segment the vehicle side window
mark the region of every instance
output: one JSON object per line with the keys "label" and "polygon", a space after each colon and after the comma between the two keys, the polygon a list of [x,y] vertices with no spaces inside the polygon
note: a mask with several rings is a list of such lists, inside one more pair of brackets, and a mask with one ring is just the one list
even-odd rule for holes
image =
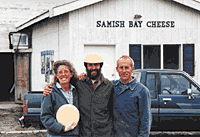
{"label": "vehicle side window", "polygon": [[155,99],[156,97],[156,83],[155,74],[150,73],[148,74],[147,75],[146,86],[149,90],[151,98]]}
{"label": "vehicle side window", "polygon": [[162,94],[168,94],[177,95],[181,95],[186,94],[188,88],[189,90],[190,88],[190,82],[183,76],[179,74],[169,74],[163,75],[162,73],[161,78],[161,84]]}

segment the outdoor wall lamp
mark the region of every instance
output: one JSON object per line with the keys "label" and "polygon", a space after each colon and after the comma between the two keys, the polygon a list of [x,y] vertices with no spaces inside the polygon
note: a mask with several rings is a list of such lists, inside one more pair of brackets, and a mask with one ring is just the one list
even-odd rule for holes
{"label": "outdoor wall lamp", "polygon": [[28,34],[24,33],[14,32],[10,32],[9,35],[9,49],[16,49],[17,50],[22,48],[25,49],[23,48],[28,48]]}

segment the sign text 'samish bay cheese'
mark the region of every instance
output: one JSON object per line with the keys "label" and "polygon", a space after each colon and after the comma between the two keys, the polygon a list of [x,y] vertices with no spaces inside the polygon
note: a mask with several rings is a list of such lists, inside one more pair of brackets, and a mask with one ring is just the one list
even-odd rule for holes
{"label": "sign text 'samish bay cheese'", "polygon": [[[147,27],[157,28],[161,27],[162,28],[169,27],[174,28],[175,26],[175,21],[148,21],[145,23]],[[122,28],[126,27],[125,25],[125,21],[97,21],[96,23],[96,27],[118,27]],[[134,22],[132,21],[127,22],[129,23],[129,27],[128,25],[129,28],[136,27],[142,27],[143,21],[136,21]]]}

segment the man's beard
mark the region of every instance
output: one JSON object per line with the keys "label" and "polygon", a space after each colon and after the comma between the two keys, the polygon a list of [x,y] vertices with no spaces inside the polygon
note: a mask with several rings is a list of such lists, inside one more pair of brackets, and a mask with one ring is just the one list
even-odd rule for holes
{"label": "man's beard", "polygon": [[[101,72],[101,68],[99,69],[92,69],[90,70],[86,69],[88,77],[93,80],[95,80],[100,76]],[[92,71],[96,71],[98,73],[91,75],[91,74]]]}

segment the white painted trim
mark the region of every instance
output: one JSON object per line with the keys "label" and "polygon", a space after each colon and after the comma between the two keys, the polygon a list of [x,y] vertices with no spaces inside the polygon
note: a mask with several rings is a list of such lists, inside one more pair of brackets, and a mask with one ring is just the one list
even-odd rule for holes
{"label": "white painted trim", "polygon": [[180,63],[181,61],[181,66],[180,70],[183,71],[183,45],[182,43],[180,49],[181,47],[180,51],[181,49],[180,53],[181,55],[180,56],[180,61],[181,59]]}
{"label": "white painted trim", "polygon": [[172,0],[181,4],[189,7],[197,10],[200,11],[200,6],[199,2],[198,2],[191,0]]}
{"label": "white painted trim", "polygon": [[89,43],[84,43],[84,47],[86,45],[98,45],[96,46],[101,45],[116,46],[118,44],[116,43],[108,43],[110,44],[106,43],[91,43],[87,44]]}
{"label": "white painted trim", "polygon": [[143,44],[141,44],[141,69],[145,68],[143,66]]}
{"label": "white painted trim", "polygon": [[160,67],[162,69],[164,69],[164,54],[163,50],[164,52],[163,45],[162,43],[160,46],[161,57],[160,58],[160,64],[161,62]]}
{"label": "white painted trim", "polygon": [[10,53],[14,53],[14,50],[12,49],[7,48],[9,49],[0,49],[0,53],[6,52]]}
{"label": "white painted trim", "polygon": [[23,24],[19,25],[16,26],[16,30],[19,31],[34,24],[35,23],[36,23],[44,19],[49,17],[50,15],[50,14],[49,10],[41,14],[40,15],[33,18],[29,20],[24,22]]}
{"label": "white painted trim", "polygon": [[53,8],[53,13],[54,15],[52,16],[57,16],[61,14],[67,13],[71,11],[73,11],[77,9],[84,8],[82,7],[88,6],[92,4],[94,4],[98,2],[102,1],[104,0],[78,0],[80,1],[73,2],[69,4],[63,5],[56,7]]}
{"label": "white painted trim", "polygon": [[19,49],[17,50],[21,53],[22,52],[33,52],[33,49],[31,48],[29,49]]}

